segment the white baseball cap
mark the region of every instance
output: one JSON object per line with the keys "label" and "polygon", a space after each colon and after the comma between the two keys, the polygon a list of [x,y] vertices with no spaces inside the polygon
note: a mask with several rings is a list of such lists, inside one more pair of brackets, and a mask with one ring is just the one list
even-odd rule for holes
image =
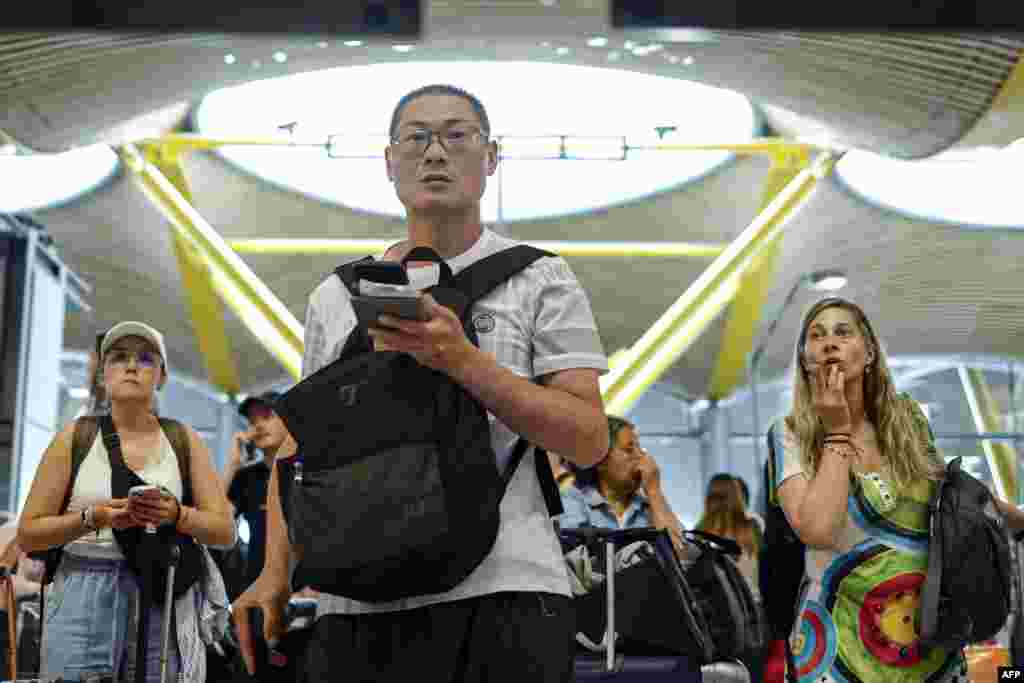
{"label": "white baseball cap", "polygon": [[125,321],[115,325],[106,334],[101,345],[101,354],[105,355],[109,348],[118,340],[130,336],[136,336],[145,339],[155,346],[163,361],[164,368],[167,369],[167,355],[163,335],[152,327],[143,323],[134,321]]}

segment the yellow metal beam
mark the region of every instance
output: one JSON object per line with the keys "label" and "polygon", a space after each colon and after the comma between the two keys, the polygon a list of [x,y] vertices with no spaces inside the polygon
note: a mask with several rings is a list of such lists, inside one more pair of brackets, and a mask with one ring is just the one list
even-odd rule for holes
{"label": "yellow metal beam", "polygon": [[665,372],[707,327],[733,297],[738,287],[739,277],[763,246],[773,239],[789,217],[805,203],[819,180],[828,174],[839,155],[832,152],[823,152],[811,167],[800,172],[754,220],[629,350],[624,359],[602,378],[601,387],[606,409],[612,414],[624,414],[647,388]]}
{"label": "yellow metal beam", "polygon": [[[228,334],[225,327],[223,307],[214,290],[206,261],[196,247],[176,229],[172,229],[173,244],[190,309],[197,345],[203,357],[208,377],[212,384],[229,394],[237,394],[240,390],[240,377]],[[177,190],[185,201],[192,203],[191,192],[181,164],[180,156],[173,152],[156,146],[145,146],[143,150],[145,158],[157,168]]]}
{"label": "yellow metal beam", "polygon": [[[741,276],[738,291],[730,306],[722,342],[712,374],[708,394],[711,400],[721,400],[730,395],[736,387],[744,383],[748,361],[766,297],[771,284],[776,259],[781,247],[782,232],[768,241]],[[762,195],[761,211],[801,172],[808,167],[811,159],[805,148],[797,148],[779,150],[772,158],[772,164],[767,175]]]}
{"label": "yellow metal beam", "polygon": [[132,145],[127,145],[117,150],[126,167],[133,171],[142,188],[182,237],[186,239],[205,260],[214,289],[266,349],[294,379],[299,379],[303,346],[303,327],[280,300],[230,248],[220,235],[208,224],[164,174]]}
{"label": "yellow metal beam", "polygon": [[[977,429],[979,433],[1004,431],[999,419],[999,406],[992,396],[982,371],[960,365],[958,370],[962,385]],[[1015,449],[1011,444],[1001,441],[983,440],[982,445],[996,489],[996,493],[1005,500],[1016,504],[1018,500],[1018,457]]]}
{"label": "yellow metal beam", "polygon": [[[682,257],[715,258],[725,250],[726,245],[677,242],[601,242],[571,241],[529,241],[532,246],[557,253],[562,256],[589,257]],[[228,243],[237,253],[260,254],[307,254],[362,255],[370,253],[382,253],[397,240],[359,239],[274,238],[233,239]]]}

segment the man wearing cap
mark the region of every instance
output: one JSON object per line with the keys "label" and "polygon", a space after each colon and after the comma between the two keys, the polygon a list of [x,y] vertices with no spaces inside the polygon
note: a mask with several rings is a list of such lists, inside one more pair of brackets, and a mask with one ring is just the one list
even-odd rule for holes
{"label": "man wearing cap", "polygon": [[[249,421],[250,430],[234,434],[230,457],[224,471],[223,480],[225,492],[234,509],[236,518],[242,515],[249,527],[250,535],[241,586],[229,588],[234,599],[235,593],[245,589],[258,577],[263,567],[266,538],[266,505],[268,485],[275,455],[287,436],[286,428],[273,409],[281,395],[273,391],[249,397],[239,406],[239,413]],[[263,458],[253,463],[243,466],[246,442],[262,450]]]}

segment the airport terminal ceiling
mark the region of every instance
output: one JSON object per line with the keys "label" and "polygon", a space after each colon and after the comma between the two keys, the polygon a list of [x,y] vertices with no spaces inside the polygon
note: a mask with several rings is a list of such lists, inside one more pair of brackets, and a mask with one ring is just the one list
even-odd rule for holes
{"label": "airport terminal ceiling", "polygon": [[[843,268],[850,276],[845,295],[865,303],[891,353],[939,356],[966,351],[1019,357],[1024,339],[1024,319],[1018,301],[1019,262],[1024,255],[1019,235],[1010,230],[964,230],[977,221],[988,227],[1020,226],[1011,209],[996,218],[933,214],[891,204],[869,186],[857,187],[855,151],[838,164],[837,177],[821,183],[801,211],[789,219],[765,296],[764,311],[774,310],[801,275],[822,268]],[[175,365],[196,378],[206,376],[166,220],[142,194],[127,170],[122,168],[89,194],[34,214],[47,226],[71,266],[94,285],[94,317],[70,316],[67,345],[85,349],[94,331],[120,318],[142,317],[165,329]],[[770,158],[741,154],[703,175],[688,159],[676,177],[658,176],[619,197],[585,195],[576,207],[530,204],[513,188],[510,159],[503,232],[528,240],[680,242],[724,246],[741,234],[759,212]],[[278,177],[272,184],[216,154],[192,152],[183,161],[195,209],[228,241],[262,237],[394,239],[403,228],[386,203],[355,207],[342,196],[324,202],[307,195],[332,191],[330,178],[352,160],[320,158],[318,164],[329,177],[320,189],[296,191]],[[567,257],[589,291],[608,354],[630,346],[701,276],[712,257],[631,255]],[[538,61],[582,64],[595,61],[591,52],[621,52],[620,70],[659,75],[670,69],[685,84],[685,68],[701,68],[701,45],[666,44],[646,54],[648,46],[596,31],[576,40],[604,39],[603,47],[577,46],[559,56],[557,41],[530,49],[550,55]],[[337,254],[243,254],[243,260],[299,321],[303,320],[306,297],[322,276],[347,257]],[[727,306],[664,376],[693,397],[706,396],[729,310]],[[285,373],[230,310],[225,312],[226,328],[244,390],[281,380]],[[252,69],[250,52],[230,48],[238,64],[224,64],[229,49],[220,50],[220,65],[211,81],[229,85],[275,74],[277,67],[299,68],[298,51],[290,52],[285,63],[275,62],[275,47],[267,42],[262,69]],[[801,291],[765,350],[764,374],[779,374],[789,363],[793,329],[813,293]],[[905,187],[926,196],[935,181],[909,162],[888,177],[887,187]],[[176,117],[153,117],[161,123],[136,126],[137,135],[148,136],[182,122],[180,99],[169,98]],[[500,118],[503,133],[543,134],[532,117],[523,114],[508,122]],[[298,117],[278,121],[281,109],[269,107],[240,122],[259,126],[290,123]],[[954,198],[976,196],[969,182],[941,186],[948,205],[965,206]],[[605,131],[622,136],[650,125],[647,118],[671,115],[639,105],[634,128]],[[569,160],[543,161],[570,186],[579,183]],[[387,47],[389,64],[421,58],[429,44],[404,55]],[[758,117],[772,134],[778,108],[759,107]],[[736,127],[736,137],[708,141],[735,143],[749,140],[754,126]],[[381,92],[375,111],[383,111],[405,91]],[[693,115],[679,115],[681,134],[694,133]],[[608,89],[592,105],[624,100]],[[583,126],[567,130],[563,124],[556,133],[594,134]],[[658,165],[673,157],[685,152],[659,152]],[[309,47],[311,54],[333,52],[333,47]],[[111,102],[129,97],[129,91],[113,92]],[[90,111],[82,108],[83,126],[90,127]],[[230,133],[221,120],[214,132]],[[130,127],[121,127],[119,136],[131,136]],[[808,125],[806,133],[818,134],[822,129]],[[205,133],[201,108],[197,128]],[[883,177],[868,169],[868,181]],[[488,200],[496,202],[494,182]],[[222,150],[227,157],[243,149]],[[251,41],[246,50],[261,51]],[[193,110],[202,99],[188,101]]]}

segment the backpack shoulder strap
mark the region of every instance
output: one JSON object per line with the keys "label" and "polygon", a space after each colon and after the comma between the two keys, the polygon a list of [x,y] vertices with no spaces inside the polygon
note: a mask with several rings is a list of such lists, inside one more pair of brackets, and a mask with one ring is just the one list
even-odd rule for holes
{"label": "backpack shoulder strap", "polygon": [[[546,451],[538,446],[534,451],[535,470],[550,517],[556,517],[564,513],[564,508],[561,501],[561,494],[551,468]],[[506,491],[515,473],[529,446],[527,440],[520,437],[516,443],[510,460],[502,477],[502,492]]]}
{"label": "backpack shoulder strap", "polygon": [[79,471],[96,437],[98,429],[98,420],[93,416],[84,416],[76,420],[72,438],[71,455],[71,465],[70,474],[63,502],[60,509],[62,514],[66,512],[71,498],[73,487]]}
{"label": "backpack shoulder strap", "polygon": [[[357,264],[375,261],[373,257],[369,255],[343,264],[334,269],[334,273],[341,281],[350,295],[358,295],[358,287],[354,268]],[[343,348],[341,357],[355,350],[370,350],[372,346],[365,331],[361,325],[356,325],[350,334]]]}
{"label": "backpack shoulder strap", "polygon": [[[454,277],[456,288],[468,298],[467,314],[473,304],[504,282],[525,269],[540,258],[557,255],[528,245],[520,244],[484,258],[468,266]],[[535,469],[550,516],[555,517],[564,513],[560,493],[548,460],[546,451],[536,446],[534,453]],[[525,439],[520,438],[515,445],[512,457],[503,476],[504,485],[506,489],[529,445]]]}
{"label": "backpack shoulder strap", "polygon": [[191,449],[188,431],[183,424],[175,420],[167,418],[159,418],[161,427],[172,447],[178,461],[179,470],[182,482],[182,503],[190,506],[193,502],[191,482],[191,474],[190,463]]}
{"label": "backpack shoulder strap", "polygon": [[455,276],[456,287],[467,296],[471,306],[501,284],[526,268],[539,259],[548,256],[557,255],[525,244],[520,244],[484,258],[470,265]]}
{"label": "backpack shoulder strap", "polygon": [[768,487],[767,494],[769,505],[779,505],[776,493],[776,483],[778,479],[778,474],[776,471],[775,434],[776,424],[772,423],[769,427],[766,434],[767,458],[766,462],[767,470],[767,483]]}
{"label": "backpack shoulder strap", "polygon": [[344,263],[335,268],[334,273],[342,282],[350,293],[354,294],[358,294],[354,267],[358,264],[362,263],[371,262],[375,259],[372,256],[368,255],[359,259]]}

